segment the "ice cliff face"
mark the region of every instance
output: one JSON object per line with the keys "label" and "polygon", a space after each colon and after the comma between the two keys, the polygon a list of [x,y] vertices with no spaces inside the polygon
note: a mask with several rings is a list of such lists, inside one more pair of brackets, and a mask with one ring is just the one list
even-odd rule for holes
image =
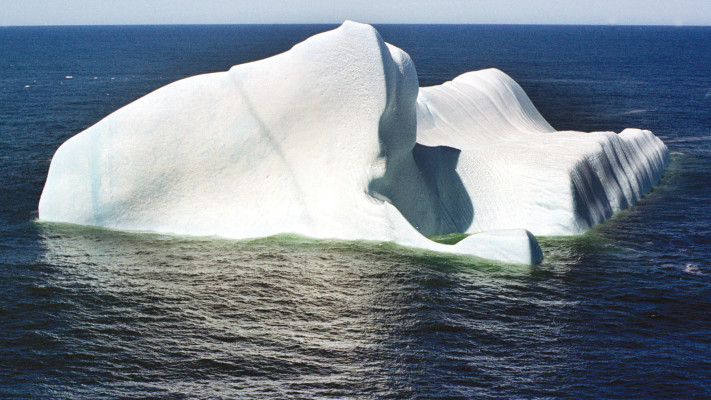
{"label": "ice cliff face", "polygon": [[[39,206],[40,219],[121,229],[244,238],[291,232],[319,238],[371,239],[448,252],[463,253],[514,263],[536,263],[543,256],[532,234],[576,234],[603,220],[613,212],[630,205],[658,180],[666,159],[666,147],[648,131],[628,130],[621,134],[556,132],[540,116],[518,85],[502,72],[490,70],[466,74],[443,86],[419,89],[415,68],[407,53],[384,42],[371,26],[348,22],[340,28],[314,36],[282,54],[256,62],[236,66],[228,71],[188,78],[166,86],[122,108],[65,142],[54,155]],[[422,235],[480,231],[455,245],[436,244]]]}
{"label": "ice cliff face", "polygon": [[417,142],[425,146],[447,146],[461,151],[456,169],[475,208],[474,218],[463,231],[472,232],[494,229],[522,227],[537,235],[577,235],[607,219],[615,212],[632,205],[658,181],[667,162],[668,150],[661,140],[648,131],[630,128],[618,134],[611,132],[586,133],[554,130],[537,111],[520,86],[507,75],[495,69],[466,73],[440,86],[420,88],[417,104],[418,131]]}

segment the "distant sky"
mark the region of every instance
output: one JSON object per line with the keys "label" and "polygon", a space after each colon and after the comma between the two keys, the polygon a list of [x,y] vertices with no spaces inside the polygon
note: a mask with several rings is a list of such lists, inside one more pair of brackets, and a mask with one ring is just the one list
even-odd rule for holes
{"label": "distant sky", "polygon": [[439,0],[263,0],[8,0],[0,0],[0,26],[19,25],[190,24],[289,23],[339,23],[346,19],[370,23],[461,23],[484,24],[606,24],[629,25],[711,25],[711,0]]}

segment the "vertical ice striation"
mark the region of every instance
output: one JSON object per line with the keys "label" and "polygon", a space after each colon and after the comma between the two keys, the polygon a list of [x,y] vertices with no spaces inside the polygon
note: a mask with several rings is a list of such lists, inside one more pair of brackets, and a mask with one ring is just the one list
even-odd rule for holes
{"label": "vertical ice striation", "polygon": [[462,231],[471,232],[514,227],[527,229],[537,235],[565,235],[578,234],[607,219],[615,212],[632,205],[658,181],[668,158],[667,147],[652,132],[629,128],[618,134],[607,132],[586,133],[554,130],[537,111],[520,86],[507,75],[495,68],[464,74],[440,86],[420,88],[418,100],[418,143],[424,146],[446,146],[461,151],[457,170],[474,205],[474,216],[470,226]]}

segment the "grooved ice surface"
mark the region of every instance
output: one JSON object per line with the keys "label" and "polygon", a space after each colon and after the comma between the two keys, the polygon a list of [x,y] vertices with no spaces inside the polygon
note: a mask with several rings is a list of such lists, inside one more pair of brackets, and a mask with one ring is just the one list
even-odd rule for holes
{"label": "grooved ice surface", "polygon": [[620,133],[555,131],[539,113],[518,84],[497,68],[466,73],[442,85],[420,89],[417,105],[418,131],[417,142],[424,146],[447,146],[458,150],[457,172],[475,208],[471,224],[461,231],[471,232],[507,228],[524,228],[536,235],[568,235],[579,234],[610,217],[613,213],[632,205],[659,180],[668,159],[668,148],[648,130],[627,129]]}
{"label": "grooved ice surface", "polygon": [[[620,134],[555,132],[538,113],[518,85],[501,71],[491,70],[469,73],[441,86],[419,89],[414,65],[406,52],[385,43],[371,26],[346,21],[340,28],[313,36],[287,52],[259,61],[235,66],[228,71],[191,77],[168,85],[120,109],[61,145],[53,159],[39,206],[39,219],[120,229],[235,238],[261,237],[281,233],[297,233],[318,238],[363,239],[394,242],[433,250],[467,254],[514,263],[535,263],[541,259],[541,250],[532,234],[576,234],[603,220],[613,212],[632,204],[658,180],[666,159],[666,147],[648,131],[627,130]],[[437,244],[422,236],[454,232],[479,232],[454,245]]]}

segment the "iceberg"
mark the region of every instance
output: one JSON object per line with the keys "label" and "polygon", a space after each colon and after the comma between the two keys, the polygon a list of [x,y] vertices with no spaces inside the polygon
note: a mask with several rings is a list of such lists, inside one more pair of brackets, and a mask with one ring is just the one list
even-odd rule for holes
{"label": "iceberg", "polygon": [[[52,159],[39,207],[39,220],[130,230],[242,239],[290,232],[317,238],[382,240],[430,250],[466,254],[510,263],[533,264],[544,257],[533,234],[567,235],[580,233],[634,202],[658,181],[669,155],[665,145],[649,131],[626,130],[621,133],[556,132],[540,115],[521,88],[509,77],[499,70],[472,71],[440,86],[420,88],[414,64],[403,50],[384,42],[376,30],[368,25],[347,21],[339,28],[313,36],[284,53],[262,60],[234,66],[228,71],[195,76],[169,84],[121,108],[61,145]],[[456,232],[472,234],[454,245],[439,244],[425,237]]]}

